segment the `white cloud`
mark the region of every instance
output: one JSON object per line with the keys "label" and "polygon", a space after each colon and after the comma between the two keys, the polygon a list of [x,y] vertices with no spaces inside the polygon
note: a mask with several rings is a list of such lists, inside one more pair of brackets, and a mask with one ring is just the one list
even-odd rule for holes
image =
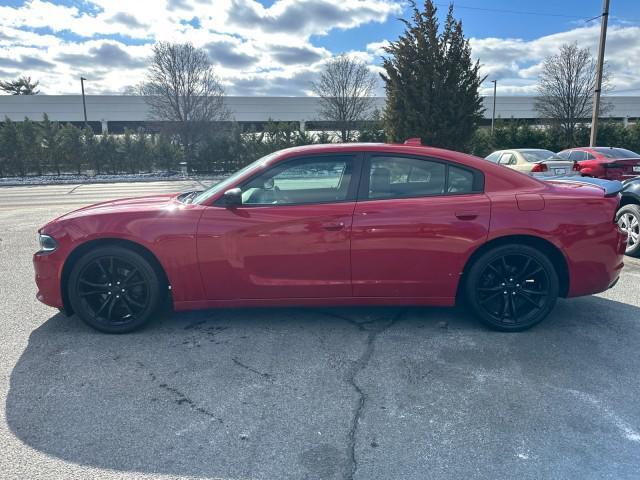
{"label": "white cloud", "polygon": [[[473,56],[481,61],[483,75],[487,75],[487,80],[497,79],[499,93],[514,94],[535,94],[536,81],[545,57],[556,54],[561,44],[577,42],[580,48],[589,48],[595,57],[600,29],[599,25],[593,25],[545,36],[529,41],[518,39],[491,38],[471,39]],[[611,83],[615,90],[640,89],[640,65],[637,61],[640,56],[640,27],[632,26],[612,25],[608,31],[605,55],[611,77]],[[490,93],[492,87],[486,86],[482,93]]]}
{"label": "white cloud", "polygon": [[[41,81],[41,90],[47,94],[76,93],[79,75],[88,77],[87,91],[91,93],[112,93],[122,91],[143,79],[146,63],[154,41],[190,42],[207,50],[220,77],[230,93],[262,92],[294,95],[308,91],[308,84],[313,74],[331,54],[327,49],[315,46],[310,40],[311,36],[326,35],[333,29],[348,29],[372,22],[384,22],[391,15],[401,13],[400,0],[277,0],[268,8],[254,0],[84,0],[85,9],[57,4],[46,0],[29,0],[21,7],[0,6],[0,72],[8,76],[27,74]],[[368,60],[367,52],[357,52]]]}
{"label": "white cloud", "polygon": [[[314,38],[366,24],[382,22],[401,13],[402,0],[276,0],[267,8],[255,0],[89,0],[75,3],[83,7],[59,5],[50,0],[29,0],[21,7],[0,6],[0,73],[3,78],[25,74],[40,79],[43,93],[77,93],[80,74],[88,77],[87,89],[88,93],[118,93],[142,80],[153,42],[163,40],[192,43],[207,50],[219,76],[231,94],[290,95],[309,94],[309,82],[333,53],[314,44]],[[483,75],[498,79],[499,92],[503,94],[533,94],[543,58],[556,52],[561,44],[575,41],[595,52],[599,31],[597,24],[526,41],[516,38],[472,38],[473,56],[480,59]],[[606,55],[614,86],[620,91],[640,87],[640,27],[616,22],[609,30]],[[390,41],[381,36],[380,41],[369,42],[363,50],[354,50],[347,45],[341,50],[370,64],[372,71],[380,72],[380,58]],[[482,93],[490,93],[489,83]]]}

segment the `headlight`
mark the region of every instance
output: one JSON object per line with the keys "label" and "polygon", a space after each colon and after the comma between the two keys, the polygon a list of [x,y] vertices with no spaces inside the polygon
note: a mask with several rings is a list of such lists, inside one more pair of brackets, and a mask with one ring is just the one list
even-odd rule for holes
{"label": "headlight", "polygon": [[58,245],[55,239],[49,235],[39,234],[39,238],[40,252],[52,252],[56,249]]}

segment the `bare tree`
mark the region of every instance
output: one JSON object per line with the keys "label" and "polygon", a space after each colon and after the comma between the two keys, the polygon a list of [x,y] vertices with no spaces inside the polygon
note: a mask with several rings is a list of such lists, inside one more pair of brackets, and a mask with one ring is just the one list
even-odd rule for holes
{"label": "bare tree", "polygon": [[145,80],[139,89],[144,96],[154,117],[171,123],[179,137],[186,154],[190,157],[194,145],[211,126],[210,122],[227,120],[229,114],[224,103],[224,89],[215,74],[206,52],[202,49],[195,48],[191,43],[179,44],[159,41],[154,47],[150,66]]}
{"label": "bare tree", "polygon": [[39,84],[39,81],[32,82],[30,77],[23,76],[13,81],[0,81],[0,90],[1,90],[12,95],[35,95],[41,93],[37,88]]}
{"label": "bare tree", "polygon": [[329,120],[336,123],[341,134],[341,138],[343,142],[349,141],[354,132],[362,121],[369,119],[372,113],[374,104],[373,96],[377,81],[377,77],[370,71],[365,63],[343,54],[331,59],[326,65],[317,82],[312,82],[312,90],[320,99],[320,113],[325,120]]}
{"label": "bare tree", "polygon": [[[593,103],[593,95],[596,83],[596,63],[588,48],[580,49],[576,43],[562,45],[558,54],[547,57],[544,62],[537,89],[538,95],[535,103],[535,107],[541,117],[560,127],[564,135],[567,146],[573,145],[577,126],[585,120],[591,118]],[[605,69],[602,90],[608,90],[608,76]],[[602,104],[599,113],[604,113],[610,106]]]}

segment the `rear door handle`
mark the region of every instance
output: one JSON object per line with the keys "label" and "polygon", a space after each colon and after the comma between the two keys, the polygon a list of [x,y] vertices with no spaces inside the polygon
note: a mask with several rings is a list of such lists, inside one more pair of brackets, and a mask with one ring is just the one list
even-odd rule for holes
{"label": "rear door handle", "polygon": [[324,230],[331,231],[338,231],[344,229],[345,225],[342,221],[338,223],[331,223],[323,224],[322,227]]}
{"label": "rear door handle", "polygon": [[458,219],[463,220],[472,220],[478,217],[478,213],[474,211],[459,211],[461,212],[456,212],[455,215]]}

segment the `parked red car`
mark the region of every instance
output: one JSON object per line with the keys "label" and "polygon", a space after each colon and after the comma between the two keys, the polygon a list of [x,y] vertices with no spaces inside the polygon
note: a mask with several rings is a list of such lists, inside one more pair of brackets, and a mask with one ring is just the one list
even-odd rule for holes
{"label": "parked red car", "polygon": [[581,147],[564,150],[558,153],[558,156],[570,160],[578,161],[581,173],[584,176],[614,180],[622,180],[635,177],[640,175],[640,155],[632,151],[626,149],[613,147]]}
{"label": "parked red car", "polygon": [[614,221],[619,199],[618,192],[580,183],[544,182],[470,155],[412,144],[399,145],[371,144],[316,145],[288,149],[263,157],[207,191],[110,201],[77,210],[52,221],[39,230],[41,249],[34,257],[38,298],[46,304],[76,314],[94,328],[107,332],[127,332],[147,322],[168,295],[176,310],[244,306],[373,305],[452,305],[463,300],[491,327],[508,331],[523,330],[539,322],[552,310],[558,296],[573,297],[601,292],[615,284],[622,268],[626,237]]}

